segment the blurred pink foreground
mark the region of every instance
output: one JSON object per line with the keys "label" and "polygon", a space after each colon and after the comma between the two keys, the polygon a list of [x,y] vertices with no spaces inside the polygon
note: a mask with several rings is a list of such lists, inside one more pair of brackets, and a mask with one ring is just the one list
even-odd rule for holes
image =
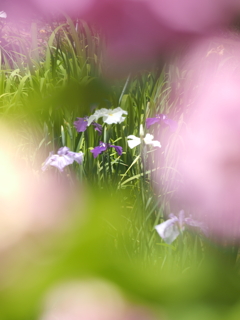
{"label": "blurred pink foreground", "polygon": [[176,50],[181,44],[198,39],[198,37],[211,34],[216,31],[219,27],[224,26],[230,22],[240,10],[240,4],[238,0],[204,0],[200,1],[184,0],[171,0],[167,1],[159,0],[83,0],[71,0],[67,1],[63,0],[32,0],[47,14],[50,12],[57,14],[62,11],[66,12],[78,18],[82,18],[102,31],[107,39],[106,66],[106,71],[111,73],[124,74],[136,68],[143,67],[150,61],[154,61],[159,63],[159,56],[168,57],[172,50]]}
{"label": "blurred pink foreground", "polygon": [[[189,106],[182,106],[189,108],[191,116],[186,120],[187,124],[181,134],[184,142],[180,154],[180,162],[178,170],[183,175],[183,184],[179,187],[178,195],[180,199],[196,218],[206,223],[213,235],[219,239],[234,241],[240,239],[240,79],[239,75],[240,59],[240,46],[238,42],[230,39],[221,38],[208,40],[195,48],[185,59],[188,63],[184,66],[187,70],[191,70],[191,88],[188,92],[188,98]],[[185,88],[186,81],[190,82],[188,77],[180,83]],[[208,45],[216,43],[214,48]]]}

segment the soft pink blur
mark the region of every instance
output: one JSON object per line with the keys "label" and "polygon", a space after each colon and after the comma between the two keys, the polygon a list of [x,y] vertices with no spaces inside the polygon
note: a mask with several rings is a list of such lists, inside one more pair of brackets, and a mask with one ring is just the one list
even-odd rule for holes
{"label": "soft pink blur", "polygon": [[46,0],[32,0],[32,2],[40,8],[47,14],[52,13],[56,14],[60,14],[63,12],[69,14],[74,14],[75,16],[76,12],[81,18],[85,12],[90,8],[92,11],[94,3],[95,0],[67,0],[69,1],[63,0],[50,0],[52,1]]}
{"label": "soft pink blur", "polygon": [[20,152],[18,147],[22,142],[15,139],[11,131],[1,123],[1,135],[0,142],[1,146],[0,157],[0,200],[1,204],[0,217],[0,250],[15,243],[24,236],[31,234],[36,234],[50,230],[57,229],[65,224],[76,198],[75,190],[77,191],[66,177],[60,179],[48,172],[43,174],[41,171],[41,163],[35,172],[27,163],[27,161],[35,150],[24,150],[24,152]]}
{"label": "soft pink blur", "polygon": [[175,52],[179,45],[188,43],[194,40],[200,36],[208,35],[220,27],[223,27],[231,21],[240,10],[240,5],[238,0],[204,0],[200,1],[182,0],[88,0],[81,1],[73,0],[66,1],[47,0],[34,0],[40,8],[47,13],[50,11],[57,13],[61,10],[65,10],[72,15],[83,19],[102,30],[107,39],[107,50],[105,60],[105,71],[110,74],[125,74],[134,69],[144,67],[151,61],[160,62],[159,55],[165,58],[174,50]]}
{"label": "soft pink blur", "polygon": [[208,33],[213,28],[220,27],[229,22],[236,13],[236,9],[240,8],[239,0],[203,0],[199,1],[185,0],[142,0],[148,3],[149,6],[152,10],[166,26],[179,32],[196,33]]}
{"label": "soft pink blur", "polygon": [[240,79],[239,75],[240,59],[240,45],[231,39],[219,38],[208,42],[198,47],[187,56],[188,63],[184,65],[190,74],[195,74],[191,79],[191,89],[185,85],[189,80],[189,75],[180,84],[184,90],[190,89],[184,93],[188,98],[189,105],[181,106],[189,109],[190,119],[187,119],[186,130],[181,133],[183,142],[180,161],[179,170],[183,176],[183,183],[178,192],[182,207],[189,208],[191,213],[195,215],[208,226],[213,237],[231,241],[240,240],[240,115]]}
{"label": "soft pink blur", "polygon": [[72,281],[61,285],[55,288],[47,295],[43,313],[40,319],[43,320],[50,320],[54,319],[63,320],[141,320],[156,320],[157,318],[152,316],[150,311],[146,308],[129,304],[124,298],[119,290],[114,285],[102,280],[90,279],[92,280],[78,281]]}

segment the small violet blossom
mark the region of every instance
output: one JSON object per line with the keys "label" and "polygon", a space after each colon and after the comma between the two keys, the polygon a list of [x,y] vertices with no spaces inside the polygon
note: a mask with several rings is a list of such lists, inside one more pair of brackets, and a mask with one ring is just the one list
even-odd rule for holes
{"label": "small violet blossom", "polygon": [[[74,125],[77,131],[79,132],[83,132],[87,129],[88,123],[88,119],[90,118],[86,116],[86,117],[81,118],[77,118],[77,119],[74,123]],[[94,128],[98,133],[100,136],[102,133],[102,126],[99,124],[95,122],[90,123],[94,126]]]}
{"label": "small violet blossom", "polygon": [[108,143],[105,143],[101,141],[100,142],[99,146],[96,147],[89,152],[93,153],[94,158],[95,158],[100,154],[105,151],[109,148],[114,148],[120,157],[122,154],[122,147],[120,146],[115,146]]}
{"label": "small violet blossom", "polygon": [[58,150],[57,154],[53,154],[51,153],[49,157],[46,160],[42,167],[42,170],[45,171],[49,165],[53,166],[57,168],[62,172],[63,172],[64,167],[69,165],[73,163],[75,161],[80,164],[82,164],[83,160],[83,154],[82,152],[78,153],[70,151],[68,147],[63,147]]}
{"label": "small violet blossom", "polygon": [[155,140],[153,140],[154,136],[148,133],[147,133],[145,137],[145,138],[142,139],[137,137],[133,135],[130,135],[126,138],[131,140],[126,141],[128,142],[128,146],[132,149],[138,145],[140,145],[142,140],[146,143],[145,144],[154,146],[155,147],[161,147],[161,145],[159,141]]}
{"label": "small violet blossom", "polygon": [[123,117],[123,114],[127,115],[128,113],[128,112],[119,107],[114,109],[109,109],[103,108],[99,110],[96,110],[95,113],[88,118],[88,127],[93,121],[97,121],[97,120],[102,117],[103,118],[103,122],[109,124],[120,123],[124,121],[125,119],[125,117]]}
{"label": "small violet blossom", "polygon": [[180,233],[184,231],[186,225],[193,227],[199,228],[204,235],[208,236],[207,228],[205,227],[203,223],[192,219],[191,217],[185,218],[185,215],[183,210],[182,209],[179,213],[178,217],[173,214],[169,214],[169,219],[160,224],[154,227],[160,236],[167,244],[171,244],[179,235]]}
{"label": "small violet blossom", "polygon": [[159,114],[152,118],[147,118],[146,121],[146,128],[149,129],[149,127],[156,123],[160,123],[162,122],[170,127],[171,131],[175,131],[177,128],[177,122],[168,118],[167,116],[163,114]]}

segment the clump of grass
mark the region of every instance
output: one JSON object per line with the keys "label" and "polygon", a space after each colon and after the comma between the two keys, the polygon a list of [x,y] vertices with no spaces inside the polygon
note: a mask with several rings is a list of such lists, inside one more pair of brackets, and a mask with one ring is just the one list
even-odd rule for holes
{"label": "clump of grass", "polygon": [[[126,233],[121,235],[123,241],[130,243],[135,256],[144,256],[146,261],[154,256],[163,261],[163,265],[180,246],[165,246],[154,230],[154,226],[165,218],[171,211],[171,198],[175,191],[174,182],[180,176],[176,169],[178,160],[177,149],[181,140],[180,130],[183,123],[183,114],[176,107],[176,101],[171,103],[170,96],[171,88],[166,66],[163,70],[144,71],[121,81],[114,80],[111,84],[102,79],[102,53],[104,49],[104,42],[98,34],[82,21],[74,22],[67,16],[67,22],[57,26],[52,32],[45,48],[39,47],[37,24],[33,23],[31,27],[31,40],[26,47],[23,40],[19,41],[20,48],[17,56],[12,57],[12,63],[9,65],[7,58],[2,61],[0,77],[0,114],[19,127],[19,134],[23,140],[22,148],[27,145],[36,145],[36,152],[31,158],[32,164],[39,173],[41,172],[37,159],[44,161],[50,151],[56,152],[60,146],[67,146],[71,151],[84,153],[84,165],[75,164],[71,168],[66,168],[66,173],[70,170],[82,181],[108,191],[110,196],[122,190],[126,192],[121,205],[124,209],[123,217],[126,221]],[[144,160],[140,148],[129,149],[126,137],[131,134],[139,137],[141,125],[145,128],[145,119],[160,113],[167,114],[178,122],[178,131],[171,133],[160,125],[149,131],[162,142],[162,150],[156,155],[154,149],[145,149]],[[100,138],[91,126],[84,133],[78,133],[73,124],[76,118],[91,115],[93,108],[115,108],[119,107],[128,112],[125,122],[108,126],[104,124],[104,136]],[[121,157],[112,149],[94,159],[90,150],[98,145],[101,139],[123,147],[123,153]],[[155,178],[156,171],[160,172],[158,182]]]}

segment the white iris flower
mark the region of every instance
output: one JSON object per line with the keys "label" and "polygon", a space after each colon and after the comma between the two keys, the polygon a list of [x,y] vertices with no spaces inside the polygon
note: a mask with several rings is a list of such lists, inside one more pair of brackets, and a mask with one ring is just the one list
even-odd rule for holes
{"label": "white iris flower", "polygon": [[123,117],[123,114],[127,115],[128,113],[128,112],[119,107],[114,109],[109,109],[103,108],[99,110],[96,110],[95,113],[88,118],[88,127],[93,121],[97,121],[101,116],[103,118],[103,122],[109,124],[120,123],[124,121],[125,119],[125,117]]}
{"label": "white iris flower", "polygon": [[178,217],[171,213],[169,216],[169,219],[165,221],[160,224],[155,226],[156,231],[157,231],[160,236],[167,244],[171,244],[185,229],[185,226],[194,230],[198,230],[199,231],[207,237],[208,237],[208,230],[206,226],[203,223],[193,219],[192,218],[191,216],[185,218],[185,215],[183,210],[181,210],[178,215]]}
{"label": "white iris flower", "polygon": [[[147,133],[145,137],[145,138],[141,139],[143,140],[145,144],[154,146],[155,147],[161,147],[161,145],[159,141],[155,140],[153,140],[154,138],[154,136],[148,133]],[[130,135],[126,138],[131,140],[126,141],[128,142],[128,145],[131,149],[141,144],[141,140],[140,138],[133,135]]]}

